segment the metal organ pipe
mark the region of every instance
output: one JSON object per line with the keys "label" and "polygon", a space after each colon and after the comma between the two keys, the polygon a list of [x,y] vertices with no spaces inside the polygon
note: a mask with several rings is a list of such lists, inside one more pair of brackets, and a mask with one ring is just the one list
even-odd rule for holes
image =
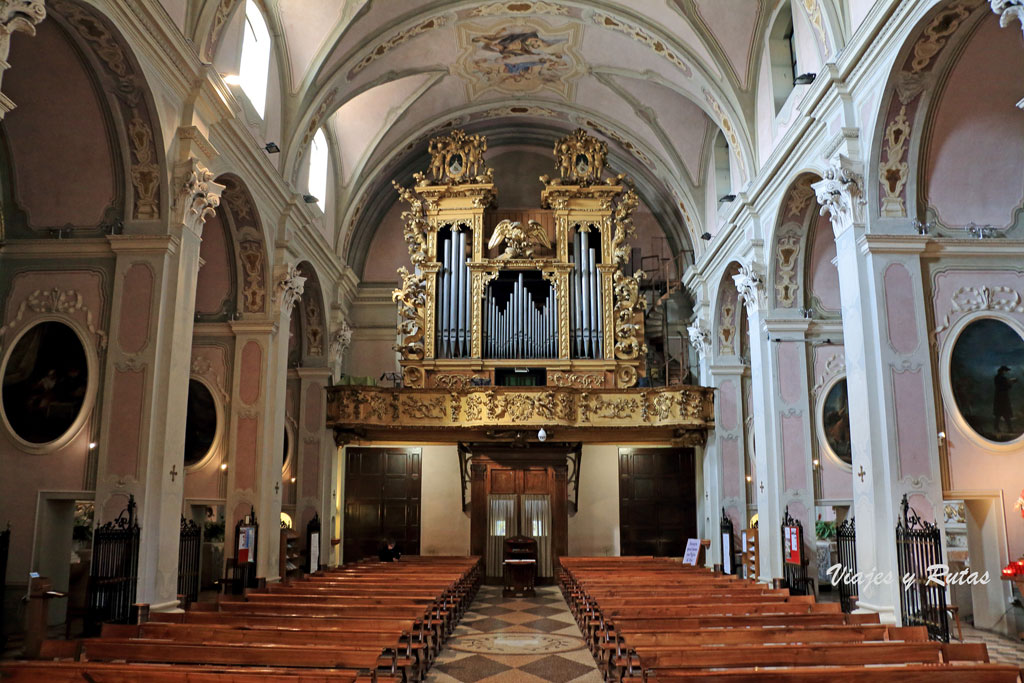
{"label": "metal organ pipe", "polygon": [[597,339],[600,335],[600,322],[598,312],[598,305],[600,298],[600,291],[597,285],[596,252],[594,248],[588,249],[588,272],[590,283],[590,312],[591,318],[589,330],[590,334],[589,349],[591,358],[595,358],[599,357]]}
{"label": "metal organ pipe", "polygon": [[438,355],[443,357],[448,355],[449,341],[449,328],[447,323],[449,318],[449,309],[450,305],[448,296],[450,287],[451,269],[451,245],[450,240],[444,240],[442,244],[442,260],[441,281],[438,290],[440,297],[440,309],[438,317],[438,337],[440,341],[438,345]]}

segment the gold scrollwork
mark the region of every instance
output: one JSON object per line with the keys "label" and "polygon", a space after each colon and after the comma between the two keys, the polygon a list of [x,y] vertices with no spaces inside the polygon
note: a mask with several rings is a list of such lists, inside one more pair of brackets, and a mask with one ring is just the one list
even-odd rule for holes
{"label": "gold scrollwork", "polygon": [[437,184],[488,183],[493,181],[493,170],[484,167],[483,155],[487,148],[486,136],[478,135],[467,135],[462,129],[454,129],[449,136],[442,136],[431,139],[428,145],[428,151],[431,156],[431,163],[428,177],[421,173],[413,174],[418,186],[426,186],[432,181]]}
{"label": "gold scrollwork", "polygon": [[644,276],[644,271],[638,271],[631,277],[625,276],[618,268],[613,275],[614,298],[615,358],[621,360],[634,360],[646,353],[646,345],[641,342],[643,333],[642,322],[642,315],[647,303],[639,294],[639,282]]}
{"label": "gold scrollwork", "polygon": [[572,387],[589,389],[603,387],[605,382],[604,375],[581,373],[570,373],[554,372],[549,374],[549,378],[555,386],[564,387]]}
{"label": "gold scrollwork", "polygon": [[[587,185],[601,182],[607,153],[607,144],[590,136],[582,129],[577,129],[571,134],[555,142],[554,151],[562,184]],[[557,180],[551,184],[560,184]]]}
{"label": "gold scrollwork", "polygon": [[402,287],[393,291],[392,297],[394,301],[399,303],[399,333],[404,336],[395,348],[404,360],[422,360],[424,356],[424,345],[423,340],[425,328],[424,311],[426,304],[426,284],[422,276],[409,273],[405,267],[401,267],[398,271],[402,279]]}

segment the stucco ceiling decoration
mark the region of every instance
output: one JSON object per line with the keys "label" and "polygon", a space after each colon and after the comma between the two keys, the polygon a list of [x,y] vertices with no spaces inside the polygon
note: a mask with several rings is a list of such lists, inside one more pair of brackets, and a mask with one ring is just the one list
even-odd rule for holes
{"label": "stucco ceiling decoration", "polygon": [[575,82],[587,72],[579,51],[582,33],[579,24],[565,23],[556,28],[537,18],[522,18],[510,26],[506,19],[502,18],[486,25],[462,23],[457,26],[460,54],[451,71],[467,82],[467,97],[471,102],[487,91],[516,95],[548,90],[567,100],[573,99]]}

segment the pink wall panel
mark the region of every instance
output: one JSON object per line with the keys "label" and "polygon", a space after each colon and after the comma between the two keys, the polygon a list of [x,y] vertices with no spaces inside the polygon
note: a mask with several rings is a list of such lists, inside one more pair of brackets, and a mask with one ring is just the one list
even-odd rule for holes
{"label": "pink wall panel", "polygon": [[798,401],[806,390],[801,373],[801,356],[805,344],[798,342],[782,342],[777,345],[777,359],[779,375],[780,395],[786,403],[792,404]]}
{"label": "pink wall panel", "polygon": [[315,433],[319,433],[325,423],[325,416],[321,401],[322,389],[319,384],[314,383],[307,388],[304,414],[304,418],[306,429]]}
{"label": "pink wall panel", "polygon": [[262,369],[262,349],[257,341],[248,341],[243,348],[241,360],[241,376],[239,386],[240,397],[245,404],[252,405],[257,401],[260,393]]}
{"label": "pink wall panel", "polygon": [[810,244],[808,277],[810,295],[818,300],[821,307],[826,311],[837,312],[841,309],[838,270],[832,261],[836,256],[836,250],[833,231],[828,216],[820,216],[814,219]]}
{"label": "pink wall panel", "polygon": [[852,471],[840,465],[831,458],[822,453],[820,460],[821,468],[822,497],[826,499],[852,499]]}
{"label": "pink wall panel", "polygon": [[901,264],[895,263],[888,266],[883,276],[886,299],[886,310],[889,339],[894,349],[898,352],[907,354],[912,352],[917,348],[918,342],[917,324],[915,309],[914,290],[909,271]]}
{"label": "pink wall panel", "polygon": [[801,489],[805,491],[810,490],[807,480],[807,452],[804,437],[804,418],[800,415],[781,416],[783,456],[785,475],[785,485],[787,490]]}
{"label": "pink wall panel", "polygon": [[318,490],[320,479],[320,462],[319,453],[320,445],[319,440],[309,443],[303,443],[303,464],[302,495],[305,497],[318,497]]}
{"label": "pink wall panel", "polygon": [[739,497],[743,480],[743,469],[740,462],[739,445],[738,438],[723,438],[718,440],[721,457],[721,464],[723,483],[723,492],[726,497]]}
{"label": "pink wall panel", "polygon": [[41,227],[98,225],[117,196],[111,145],[107,140],[114,135],[105,122],[105,106],[100,102],[87,69],[55,21],[43,21],[36,28],[37,35],[29,40],[26,35],[12,40],[9,61],[12,67],[4,73],[3,92],[18,105],[4,120],[5,138],[10,146],[17,181],[16,190],[18,203],[27,211],[30,225]]}
{"label": "pink wall panel", "polygon": [[196,312],[210,314],[219,312],[230,293],[231,279],[230,260],[233,256],[220,211],[205,221],[203,231],[200,256],[205,262],[200,269],[197,281],[195,308]]}
{"label": "pink wall panel", "polygon": [[153,273],[146,264],[136,263],[129,267],[125,273],[124,293],[119,330],[119,344],[126,353],[138,353],[146,346],[149,336],[152,305]]}
{"label": "pink wall panel", "polygon": [[896,415],[897,439],[902,475],[914,477],[928,475],[931,471],[928,453],[928,435],[925,429],[925,419],[926,411],[923,379],[920,370],[900,372],[893,371],[893,399]]}
{"label": "pink wall panel", "polygon": [[116,424],[116,433],[108,435],[107,447],[108,473],[126,476],[137,476],[138,462],[140,448],[142,413],[146,379],[145,370],[139,372],[115,370],[114,376],[112,398],[114,405],[119,406]]}
{"label": "pink wall panel", "polygon": [[[1014,209],[1021,205],[1024,192],[1024,166],[1020,162],[1020,140],[1024,139],[1024,116],[1012,105],[1021,98],[1019,74],[1024,73],[1024,53],[1019,32],[1000,28],[998,17],[993,14],[985,18],[963,52],[951,73],[936,110],[933,129],[926,157],[925,194],[928,204],[935,208],[942,221],[951,226],[962,226],[971,222],[1004,226],[1010,223]],[[964,174],[964,168],[970,168],[972,173]]]}
{"label": "pink wall panel", "polygon": [[236,489],[255,489],[257,477],[258,439],[259,420],[255,418],[239,418],[237,427],[238,441],[236,446],[235,465],[236,472],[235,479]]}
{"label": "pink wall panel", "polygon": [[720,389],[718,393],[719,399],[719,423],[724,430],[734,430],[737,426],[737,390],[736,383],[732,380],[724,380],[720,385]]}

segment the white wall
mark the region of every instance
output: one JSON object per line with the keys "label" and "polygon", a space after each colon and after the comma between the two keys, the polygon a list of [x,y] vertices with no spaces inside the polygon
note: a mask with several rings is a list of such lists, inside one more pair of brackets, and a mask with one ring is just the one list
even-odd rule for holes
{"label": "white wall", "polygon": [[619,523],[618,445],[584,445],[583,449],[577,514],[568,519],[568,551],[570,556],[595,556],[620,555]]}
{"label": "white wall", "polygon": [[462,511],[462,501],[460,491],[461,482],[457,449],[456,445],[421,446],[422,456],[421,511],[421,555],[451,555],[468,556],[470,551],[470,517]]}

